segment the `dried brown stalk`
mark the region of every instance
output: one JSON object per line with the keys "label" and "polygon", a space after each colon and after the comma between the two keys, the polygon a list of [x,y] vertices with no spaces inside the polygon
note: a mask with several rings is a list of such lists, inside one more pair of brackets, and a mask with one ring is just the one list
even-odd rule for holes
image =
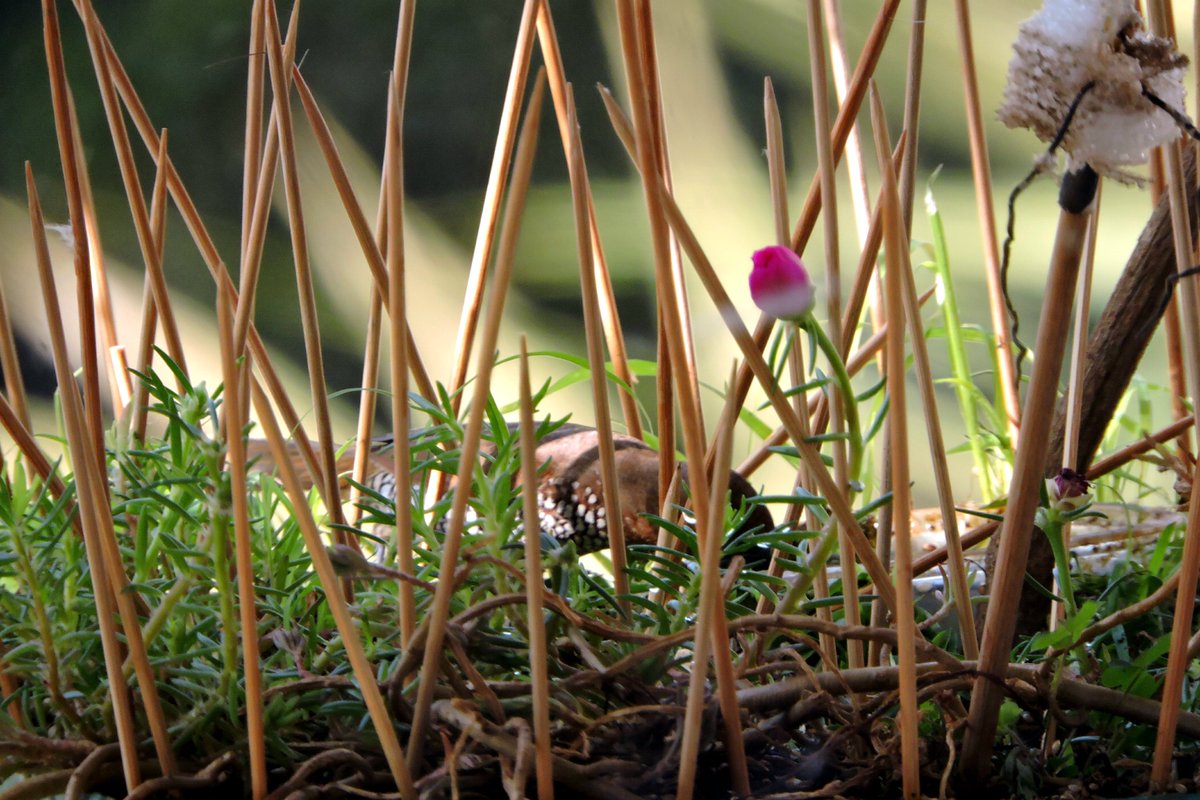
{"label": "dried brown stalk", "polygon": [[[99,22],[89,0],[79,0],[94,67],[100,88],[111,137],[115,147],[123,183],[131,212],[140,249],[153,290],[157,316],[165,338],[167,352],[182,370],[187,371],[185,354],[158,255],[154,233],[120,105],[112,79],[108,61],[105,57]],[[160,138],[159,147],[165,149]]]}
{"label": "dried brown stalk", "polygon": [[[707,445],[701,416],[694,360],[689,358],[688,337],[684,330],[686,319],[684,288],[680,286],[672,269],[671,234],[663,207],[665,194],[655,189],[661,182],[661,166],[654,137],[654,114],[643,56],[638,40],[650,34],[639,25],[632,0],[618,0],[616,6],[625,73],[633,116],[634,155],[640,173],[647,210],[654,263],[661,331],[666,340],[687,459],[693,465],[704,464]],[[689,478],[689,487],[698,530],[705,531],[708,503],[708,477],[703,469],[692,469]],[[679,796],[687,797],[682,785]]]}
{"label": "dried brown stalk", "polygon": [[[718,696],[725,735],[724,739],[733,788],[737,796],[749,796],[750,788],[735,685],[736,680],[730,651],[726,644],[729,640],[728,625],[721,588],[720,549],[724,518],[723,508],[731,464],[732,431],[737,418],[736,405],[732,394],[726,393],[727,401],[716,432],[716,456],[707,518],[709,527],[700,538],[701,585],[692,666],[689,678],[685,716],[682,723],[678,785],[679,797],[689,796],[693,790],[700,740],[704,727],[702,717],[705,701],[709,657],[711,653],[716,668]],[[735,367],[730,377],[730,384],[737,378]]]}
{"label": "dried brown stalk", "polygon": [[620,495],[612,425],[608,400],[607,374],[604,361],[599,293],[592,261],[590,210],[594,207],[584,161],[583,149],[572,87],[567,83],[565,96],[568,123],[569,173],[573,201],[586,341],[591,378],[593,409],[596,425],[602,485],[609,488],[603,494],[605,527],[610,545],[614,582],[619,607],[626,616],[631,614],[631,606],[628,598],[627,559],[623,514]]}
{"label": "dried brown stalk", "polygon": [[[442,563],[453,570],[458,561],[472,472],[476,464],[494,361],[494,355],[515,253],[535,152],[545,83],[544,76],[539,75],[519,137],[512,184],[506,204],[494,278],[478,357],[473,399],[463,440],[458,477],[442,552]],[[439,582],[427,617],[428,627],[417,694],[414,702],[409,754],[410,771],[416,772],[423,759],[424,741],[429,723],[429,712],[436,684],[454,582],[443,577]]]}
{"label": "dried brown stalk", "polygon": [[0,284],[0,369],[3,373],[8,399],[16,417],[26,429],[31,427],[26,397],[25,386],[17,353],[14,334],[2,284]]}
{"label": "dried brown stalk", "polygon": [[88,242],[84,225],[85,213],[83,207],[81,180],[78,169],[80,160],[72,133],[69,87],[67,83],[62,47],[59,20],[55,4],[49,0],[43,0],[42,5],[45,53],[49,72],[57,142],[64,178],[73,242],[74,268],[76,277],[83,374],[84,399],[83,412],[86,416],[87,430],[92,439],[91,451],[98,459],[104,451],[95,319]]}
{"label": "dried brown stalk", "polygon": [[300,529],[325,595],[326,602],[334,619],[354,675],[398,789],[405,800],[415,800],[416,794],[403,752],[375,677],[374,669],[364,652],[357,627],[341,591],[341,586],[308,505],[305,491],[288,457],[287,440],[278,426],[266,395],[257,381],[250,380],[253,401],[264,434],[267,439],[292,506],[296,521]]}
{"label": "dried brown stalk", "polygon": [[[395,540],[398,568],[409,575],[414,573],[411,501],[412,492],[410,434],[409,369],[416,353],[408,347],[412,341],[407,322],[407,290],[404,233],[404,209],[403,126],[405,89],[401,82],[406,81],[408,59],[404,58],[404,74],[393,74],[390,92],[384,184],[387,244],[388,296],[392,322],[390,329],[390,365],[392,384],[391,413],[393,429],[393,475],[395,479]],[[416,630],[417,616],[414,590],[411,584],[403,581],[399,587],[399,612],[402,641],[408,641]],[[410,2],[402,5],[400,38],[409,41],[400,49],[407,54],[411,41],[414,5]]]}
{"label": "dried brown stalk", "polygon": [[[290,105],[289,79],[292,65],[284,60],[283,47],[274,0],[268,0],[264,5],[268,59],[277,120],[292,248],[311,396],[318,437],[318,471],[313,473],[314,479],[325,487],[323,494],[327,511],[335,527],[344,525],[335,455],[336,444],[333,438],[325,376],[323,349],[321,344],[315,294],[308,256],[307,236],[301,198]],[[340,532],[339,540],[357,547],[357,539]]]}
{"label": "dried brown stalk", "polygon": [[[369,225],[355,194],[331,133],[298,67],[293,67],[293,81],[314,134],[328,165],[330,174],[373,277],[375,287],[380,290],[390,315],[403,321],[410,369],[422,397],[436,403],[436,393],[417,349],[415,339],[404,315],[393,313],[387,291],[389,280],[384,256]],[[394,105],[389,100],[389,110]]]}
{"label": "dried brown stalk", "polygon": [[[44,222],[31,167],[26,162],[26,178],[31,222],[36,258],[47,316],[56,373],[62,398],[64,419],[68,433],[68,448],[76,473],[77,498],[81,511],[81,524],[99,623],[101,640],[126,784],[131,789],[141,782],[137,751],[139,737],[131,705],[131,691],[122,673],[122,657],[114,620],[114,599],[107,572],[106,559],[100,544],[99,517],[102,511],[96,508],[97,493],[93,492],[90,485],[95,475],[96,456],[90,450],[91,438],[85,433],[81,399],[68,360],[65,338],[49,253],[46,243]],[[151,682],[149,692],[155,692]],[[166,751],[170,759],[169,745]]]}
{"label": "dried brown stalk", "polygon": [[[148,269],[143,282],[142,316],[139,346],[136,363],[138,371],[144,375],[148,375],[151,367],[158,321],[157,305],[154,299],[153,277]],[[167,205],[165,171],[159,167],[156,171],[151,197],[150,224],[154,239],[157,262],[162,265],[165,252],[165,238]],[[133,397],[129,420],[136,441],[144,441],[148,419],[148,386],[145,381],[139,381]],[[158,164],[165,163],[167,132],[165,128],[160,136]]]}
{"label": "dried brown stalk", "polygon": [[909,273],[904,257],[908,251],[902,206],[888,154],[890,149],[882,103],[872,82],[870,98],[877,157],[884,190],[881,199],[884,217],[886,269],[884,284],[884,307],[889,326],[886,350],[888,410],[891,447],[892,509],[895,562],[895,619],[899,670],[899,715],[901,766],[904,797],[920,798],[918,707],[916,692],[915,651],[914,642],[919,635],[914,622],[913,575],[911,552],[911,493],[908,454],[904,333],[904,276]]}
{"label": "dried brown stalk", "polygon": [[[828,335],[839,347],[843,341],[841,275],[835,169],[829,113],[828,80],[822,31],[824,27],[819,0],[808,0],[808,35],[815,133],[824,224],[823,236],[826,276],[826,300]],[[829,430],[835,435],[845,433],[844,403],[855,402],[855,398],[844,398],[836,384],[830,384],[828,394]],[[832,444],[835,480],[839,487],[848,487],[851,479],[848,467],[846,441],[837,438]],[[844,612],[847,624],[861,623],[858,585],[856,581],[844,581]],[[839,526],[839,551],[845,574],[856,574],[852,543],[847,532]],[[854,642],[848,645],[848,663],[852,668],[864,665],[864,653],[860,643]]]}
{"label": "dried brown stalk", "polygon": [[[452,396],[464,384],[474,342],[475,332],[483,305],[486,278],[503,196],[516,140],[520,106],[525,90],[534,39],[534,25],[539,7],[544,0],[525,0],[515,46],[487,185],[467,282],[466,293],[455,341],[453,366],[448,387]],[[461,393],[453,398],[453,407],[457,413],[461,401]]]}
{"label": "dried brown stalk", "polygon": [[[1039,411],[1024,418],[1016,453],[1008,503],[999,544],[999,558],[991,590],[980,653],[980,671],[988,675],[1003,674],[1007,666],[1017,617],[1034,516],[1039,503],[1052,416],[1044,411],[1054,406],[1069,321],[1065,308],[1071,307],[1090,209],[1075,212],[1062,208],[1049,270],[1036,346],[1037,357],[1024,407]],[[1002,694],[1000,687],[988,680],[977,681],[972,694],[969,719],[960,768],[969,779],[978,779],[987,773]],[[1066,186],[1076,177],[1070,175],[1063,179]]]}
{"label": "dried brown stalk", "polygon": [[114,408],[121,408],[127,400],[130,392],[129,377],[123,365],[123,349],[118,340],[108,284],[105,260],[85,156],[85,150],[79,128],[73,93],[68,86],[68,103],[71,131],[75,152],[82,160],[78,167],[81,197],[85,216],[84,229],[89,240],[89,258],[94,302],[104,350],[108,355],[108,373]]}
{"label": "dried brown stalk", "polygon": [[964,91],[964,108],[966,112],[977,208],[985,262],[990,312],[997,360],[999,364],[1001,393],[1008,424],[1009,437],[1015,448],[1020,421],[1020,401],[1013,359],[1011,336],[1000,274],[1000,257],[996,232],[992,182],[978,86],[970,24],[968,0],[955,0],[957,27]]}
{"label": "dried brown stalk", "polygon": [[[600,312],[606,341],[613,364],[614,373],[631,388],[636,384],[636,378],[629,369],[626,348],[606,259],[600,238],[593,201],[588,210],[592,256],[601,303]],[[553,21],[548,3],[542,1],[537,18],[538,34],[561,138],[567,151],[568,143],[565,101],[566,79]],[[636,399],[632,393],[622,389],[618,394],[628,435],[641,439],[643,435]]]}
{"label": "dried brown stalk", "polygon": [[245,687],[246,718],[251,778],[251,789],[253,800],[260,800],[267,794],[266,736],[264,720],[263,685],[259,657],[257,622],[257,609],[248,504],[246,456],[243,435],[246,405],[241,398],[241,388],[245,383],[240,375],[245,369],[233,347],[233,303],[231,286],[222,285],[218,290],[217,311],[224,390],[223,434],[226,442],[234,524],[238,598]]}
{"label": "dried brown stalk", "polygon": [[[528,534],[524,538],[526,570],[532,579],[525,580],[529,645],[530,681],[533,710],[534,741],[536,752],[536,771],[539,800],[552,800],[554,794],[553,779],[553,757],[551,747],[549,684],[543,598],[545,587],[540,577],[541,551],[538,537]],[[520,417],[521,477],[524,519],[530,521],[538,519],[538,506],[534,431],[535,427],[526,342],[522,336],[520,359]]]}

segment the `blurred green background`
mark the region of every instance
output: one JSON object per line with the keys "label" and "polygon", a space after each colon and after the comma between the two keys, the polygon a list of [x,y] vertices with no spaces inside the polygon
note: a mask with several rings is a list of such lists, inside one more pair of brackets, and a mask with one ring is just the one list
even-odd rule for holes
{"label": "blurred green background", "polygon": [[[762,88],[764,75],[774,80],[783,118],[793,219],[816,168],[804,4],[782,0],[670,0],[653,4],[672,167],[679,201],[748,324],[758,317],[744,286],[750,252],[773,239],[764,150]],[[426,0],[418,4],[405,133],[411,321],[433,378],[445,381],[522,2],[515,0]],[[172,155],[227,264],[237,264],[249,0],[96,0],[95,5],[156,126],[169,128]],[[43,395],[53,387],[25,212],[23,163],[32,161],[49,221],[67,222],[44,57],[39,3],[4,0],[0,16],[0,237],[0,274],[19,333],[26,377]],[[653,359],[654,281],[641,189],[593,87],[602,82],[624,97],[624,79],[612,2],[551,2],[567,69],[575,88],[600,227],[632,357]],[[397,0],[310,1],[302,6],[299,49],[304,74],[331,124],[369,218],[375,210],[387,86],[398,8]],[[941,168],[933,188],[946,223],[955,278],[967,321],[988,328],[979,230],[971,181],[953,5],[929,3],[913,239],[930,238],[921,198],[934,169]],[[502,355],[515,353],[517,335],[528,332],[532,347],[584,355],[575,242],[565,165],[552,115],[547,112],[501,345]],[[331,393],[359,386],[369,275],[302,115],[296,117],[303,186]],[[123,342],[134,348],[142,283],[141,261],[79,20],[68,3],[60,3],[69,72],[79,112]],[[1018,22],[1036,9],[1037,2],[972,3],[975,48],[1001,229],[1007,195],[1044,147],[1030,133],[1005,129],[993,120]],[[308,409],[296,292],[280,184],[266,252],[256,320],[279,364],[288,363],[297,406]],[[169,222],[166,266],[197,377],[217,380],[211,280],[177,214]],[[1057,210],[1053,182],[1045,178],[1025,194],[1018,208],[1011,287],[1031,342]],[[1150,212],[1148,192],[1107,184],[1103,200],[1093,314],[1097,314]],[[737,350],[703,291],[693,284],[691,308],[704,382],[722,385]],[[902,3],[878,75],[893,137],[899,134],[912,7]],[[841,4],[851,70],[880,4],[854,0]],[[843,167],[839,171],[842,273],[852,275],[859,252]],[[593,417],[583,385],[549,399],[547,409],[587,422]],[[962,443],[961,428],[952,392],[944,386],[943,418],[949,447]],[[69,253],[55,242],[64,303],[72,303]],[[356,392],[339,400],[338,434],[351,435]],[[824,272],[820,226],[805,256],[820,285]],[[496,391],[503,402],[514,398],[515,366],[500,369]],[[1144,371],[1149,381],[1164,383],[1160,345],[1155,345]],[[966,455],[957,473],[963,502],[971,497]],[[567,369],[547,358],[535,366],[541,378]],[[146,193],[154,178],[149,158],[138,150]],[[944,345],[930,345],[940,375],[947,375]],[[1179,31],[1191,31],[1190,7],[1177,16]],[[654,382],[643,380],[639,396],[652,403]],[[717,391],[706,396],[708,417],[716,419]],[[918,481],[918,498],[930,502],[929,487]],[[974,366],[985,370],[984,352],[976,348]],[[868,167],[872,194],[880,183]],[[914,433],[914,456],[924,450]]]}

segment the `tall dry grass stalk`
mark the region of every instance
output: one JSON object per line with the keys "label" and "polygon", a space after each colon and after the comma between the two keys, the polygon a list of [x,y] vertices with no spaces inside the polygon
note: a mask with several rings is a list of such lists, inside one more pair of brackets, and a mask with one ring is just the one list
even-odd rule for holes
{"label": "tall dry grass stalk", "polygon": [[[725,645],[729,638],[720,573],[720,553],[724,516],[725,496],[731,464],[732,435],[737,415],[736,396],[727,388],[725,406],[716,431],[716,454],[708,513],[709,527],[700,537],[701,588],[692,665],[688,685],[686,710],[681,732],[680,771],[677,786],[677,799],[690,800],[695,790],[695,772],[700,740],[704,727],[701,716],[705,705],[709,656],[713,658],[717,680],[717,689],[732,787],[737,796],[750,796],[750,788],[731,653]],[[729,387],[737,377],[735,367],[730,376]]]}
{"label": "tall dry grass stalk", "polygon": [[[1086,195],[1087,205],[1079,209],[1075,203],[1062,204],[1046,285],[1035,350],[1038,354],[1023,408],[1037,409],[1039,413],[1025,414],[1016,452],[1006,512],[1001,532],[1000,547],[983,633],[979,660],[980,672],[989,675],[1002,674],[1009,660],[1031,537],[1043,480],[1042,469],[1053,415],[1046,411],[1054,407],[1070,316],[1066,309],[1071,308],[1088,222],[1093,191],[1078,188],[1088,180],[1086,175],[1071,173],[1064,178],[1063,197]],[[988,773],[1003,689],[991,681],[977,681],[973,689],[967,730],[963,745],[961,769],[970,780],[979,780]]]}
{"label": "tall dry grass stalk", "polygon": [[881,201],[884,216],[886,269],[884,277],[884,306],[889,325],[886,354],[889,419],[891,483],[896,604],[894,614],[897,639],[896,654],[899,667],[899,719],[902,784],[905,798],[920,798],[918,709],[915,643],[919,636],[914,619],[914,610],[911,538],[911,496],[906,404],[905,333],[905,276],[910,272],[905,260],[908,252],[901,197],[888,155],[890,148],[882,104],[877,90],[872,82],[870,99],[877,158],[883,186]]}
{"label": "tall dry grass stalk", "polygon": [[[583,148],[572,87],[567,83],[565,96],[569,150],[569,175],[572,193],[587,353],[591,377],[593,411],[596,425],[602,486],[619,487],[612,422],[609,413],[607,375],[603,351],[599,293],[592,258],[593,253],[591,237],[592,223],[590,212],[594,206],[584,164]],[[628,593],[626,541],[620,491],[606,491],[603,496],[605,528],[608,537],[619,606],[626,617],[630,616],[631,608]]]}
{"label": "tall dry grass stalk", "polygon": [[[412,514],[410,510],[412,491],[410,434],[411,418],[408,380],[411,363],[419,361],[407,325],[407,285],[404,234],[404,212],[403,125],[407,68],[400,74],[392,74],[384,171],[388,284],[388,305],[391,314],[390,337],[390,365],[392,384],[391,404],[393,464],[397,501],[394,535],[398,569],[405,574],[414,575]],[[408,581],[400,581],[398,587],[401,640],[410,641],[417,627],[417,612],[414,588]],[[411,41],[414,5],[410,2],[402,6],[401,39]]]}
{"label": "tall dry grass stalk", "polygon": [[370,661],[366,657],[355,623],[341,590],[341,586],[307,502],[306,493],[289,459],[286,438],[275,420],[268,398],[258,382],[251,380],[251,387],[253,403],[291,503],[295,516],[344,645],[347,657],[387,761],[392,776],[403,800],[414,800],[417,796],[407,762]]}
{"label": "tall dry grass stalk", "polygon": [[[554,793],[551,719],[546,634],[543,616],[545,587],[537,575],[529,575],[525,582],[527,602],[527,621],[529,637],[529,655],[537,784],[539,800],[552,800]],[[536,465],[535,425],[526,341],[522,336],[520,351],[520,423],[521,477],[524,519],[537,519],[538,507]],[[537,564],[541,561],[540,543],[537,537],[526,535],[524,544],[526,564]]]}
{"label": "tall dry grass stalk", "polygon": [[218,290],[217,307],[225,401],[224,429],[235,530],[235,549],[239,614],[246,699],[247,738],[251,778],[251,793],[254,800],[261,800],[267,793],[266,733],[264,719],[263,684],[259,659],[258,632],[258,606],[255,592],[250,523],[248,506],[247,461],[243,436],[247,405],[241,394],[241,387],[245,385],[242,373],[245,369],[233,347],[233,301],[230,287],[222,285]]}
{"label": "tall dry grass stalk", "polygon": [[[492,160],[467,281],[466,298],[463,305],[455,341],[454,358],[449,387],[452,394],[463,385],[466,378],[479,316],[482,311],[488,267],[495,242],[496,230],[516,139],[521,100],[524,96],[534,41],[534,26],[539,6],[544,5],[543,0],[526,0],[523,7]],[[461,401],[461,395],[454,400],[456,411]]]}
{"label": "tall dry grass stalk", "polygon": [[[539,72],[518,141],[511,187],[506,205],[490,299],[484,321],[483,337],[479,346],[473,398],[461,448],[460,462],[442,556],[442,563],[457,565],[466,513],[471,478],[477,462],[494,361],[495,348],[504,309],[536,147],[545,79]],[[432,701],[440,666],[451,597],[455,588],[455,574],[452,569],[439,580],[427,618],[428,626],[425,638],[419,685],[414,703],[409,748],[409,769],[415,772],[421,763]],[[410,638],[409,648],[416,645]]]}
{"label": "tall dry grass stalk", "polygon": [[1000,272],[1000,256],[997,236],[990,164],[984,129],[970,20],[968,0],[955,0],[955,7],[961,72],[964,90],[964,109],[966,114],[978,219],[985,262],[990,313],[1001,395],[1007,418],[1008,433],[1012,446],[1016,446],[1021,417],[1020,395],[1016,377],[1013,349]]}
{"label": "tall dry grass stalk", "polygon": [[[615,375],[629,387],[635,386],[636,379],[630,370],[624,337],[611,280],[597,222],[594,201],[589,197],[588,220],[592,263],[595,274],[594,280],[600,293],[600,316]],[[548,2],[542,1],[537,14],[537,30],[561,141],[569,164],[571,158],[569,128],[566,111],[566,78],[556,32]],[[640,440],[644,435],[635,397],[631,391],[621,390],[618,394],[627,433]],[[583,165],[586,175],[586,161]]]}
{"label": "tall dry grass stalk", "polygon": [[[68,432],[68,451],[76,469],[76,489],[81,512],[81,527],[85,544],[95,603],[98,611],[101,638],[126,786],[135,788],[142,780],[137,752],[139,736],[134,720],[130,688],[124,679],[121,667],[122,657],[115,626],[114,600],[99,539],[99,509],[95,507],[96,494],[89,489],[90,468],[95,462],[89,450],[90,439],[84,432],[82,403],[68,363],[65,339],[50,258],[45,239],[44,221],[31,167],[27,162],[26,171],[30,215],[38,267],[50,330],[56,373],[61,385],[64,419]],[[164,750],[171,757],[169,743]]]}
{"label": "tall dry grass stalk", "polygon": [[[1184,678],[1190,663],[1188,651],[1200,570],[1200,503],[1193,499],[1189,505],[1183,552],[1179,569],[1179,586],[1176,598],[1167,667],[1162,689],[1162,710],[1158,725],[1151,774],[1151,786],[1165,792],[1169,784]],[[1188,194],[1196,189],[1187,185],[1182,164],[1182,148],[1196,149],[1196,143],[1188,139],[1186,143],[1177,141],[1162,148],[1171,213],[1173,240],[1177,270],[1183,272],[1197,261],[1197,253],[1189,222]],[[1192,398],[1200,398],[1200,282],[1193,276],[1180,279],[1177,295],[1182,323],[1181,331],[1186,375]],[[1168,32],[1166,5],[1160,0],[1147,3],[1152,31]],[[1192,483],[1200,479],[1200,465],[1193,469]],[[1193,415],[1200,424],[1200,411],[1194,406]]]}

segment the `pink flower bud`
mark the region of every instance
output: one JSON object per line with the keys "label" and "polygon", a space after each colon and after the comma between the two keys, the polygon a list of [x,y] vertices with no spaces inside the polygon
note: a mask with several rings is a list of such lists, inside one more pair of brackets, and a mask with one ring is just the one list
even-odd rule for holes
{"label": "pink flower bud", "polygon": [[752,256],[753,268],[749,278],[750,291],[755,304],[764,312],[781,320],[800,321],[812,311],[815,302],[813,285],[799,257],[789,248],[782,246],[769,246],[754,252]]}
{"label": "pink flower bud", "polygon": [[1073,511],[1091,502],[1090,490],[1091,484],[1084,475],[1068,468],[1064,468],[1052,478],[1046,480],[1046,486],[1051,508],[1067,512]]}

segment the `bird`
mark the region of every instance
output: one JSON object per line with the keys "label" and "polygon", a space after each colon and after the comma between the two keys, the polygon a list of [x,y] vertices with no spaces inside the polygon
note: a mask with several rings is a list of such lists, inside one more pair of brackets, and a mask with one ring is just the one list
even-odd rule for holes
{"label": "bird", "polygon": [[[537,496],[540,531],[562,545],[571,543],[580,555],[609,548],[608,522],[606,518],[605,488],[601,475],[599,435],[593,427],[567,422],[553,428],[539,438],[534,457],[540,468]],[[659,527],[650,517],[661,513],[658,488],[660,454],[642,440],[623,434],[612,435],[623,527],[627,545],[656,545]],[[774,530],[774,521],[767,506],[751,502],[758,493],[744,477],[731,469],[729,480],[730,502],[734,509],[748,508],[732,538]],[[391,504],[397,497],[393,458],[394,436],[387,434],[372,440],[364,486]],[[248,451],[257,470],[270,471],[274,468],[265,445],[251,440]],[[746,555],[747,564],[758,565],[770,557],[766,548],[750,548]],[[353,447],[338,460],[338,470],[348,473],[355,459]],[[481,450],[485,461],[495,453],[493,444],[486,436]],[[296,453],[293,459],[302,478],[311,483],[311,478]],[[508,423],[510,433],[517,431],[517,423]],[[682,478],[686,483],[687,467],[683,464]]]}

